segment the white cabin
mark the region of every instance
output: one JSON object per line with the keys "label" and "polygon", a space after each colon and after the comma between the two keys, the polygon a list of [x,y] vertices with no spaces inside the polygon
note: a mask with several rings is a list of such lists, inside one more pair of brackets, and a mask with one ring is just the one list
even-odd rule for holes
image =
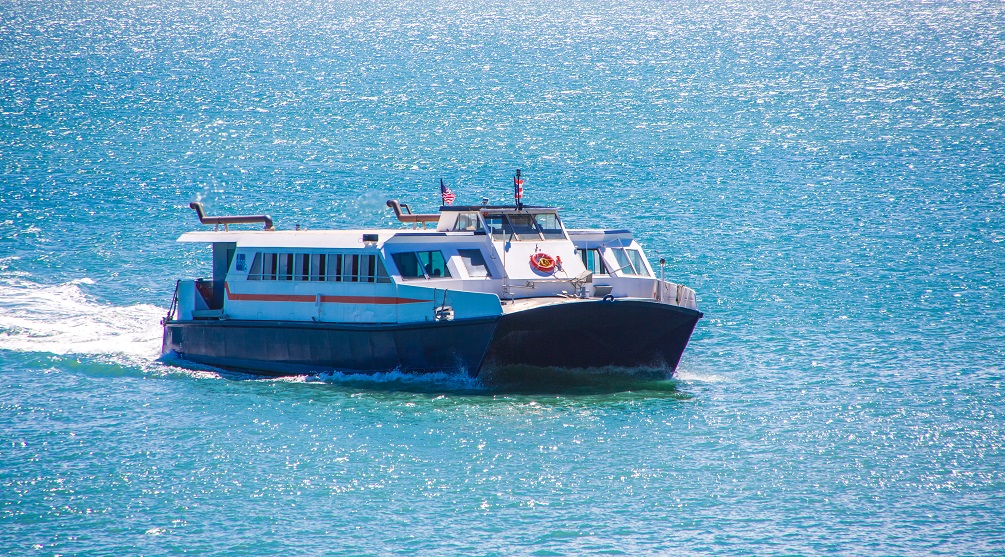
{"label": "white cabin", "polygon": [[[179,320],[218,319],[270,321],[310,321],[355,324],[403,324],[446,319],[484,318],[532,306],[606,297],[646,299],[697,310],[693,289],[662,281],[628,230],[567,230],[553,207],[444,206],[438,215],[410,215],[413,228],[397,230],[316,230],[200,231],[183,234],[178,241],[208,243],[213,246],[213,278],[178,282],[176,301]],[[435,221],[435,230],[417,227]],[[535,267],[535,261],[554,264]]]}

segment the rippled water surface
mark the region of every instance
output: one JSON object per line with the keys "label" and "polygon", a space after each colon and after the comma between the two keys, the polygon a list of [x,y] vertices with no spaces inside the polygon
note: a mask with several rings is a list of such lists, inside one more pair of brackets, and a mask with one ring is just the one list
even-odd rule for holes
{"label": "rippled water surface", "polygon": [[[617,1],[413,2],[0,0],[0,550],[10,555],[325,554],[493,555],[682,554],[1002,555],[1005,551],[1005,279],[1005,7],[995,1]],[[281,227],[397,226],[382,202],[394,196],[424,211],[435,207],[442,176],[464,203],[507,202],[512,169],[524,169],[528,202],[559,205],[571,227],[631,228],[651,257],[667,257],[669,277],[695,287],[704,316],[673,380],[593,378],[583,384],[491,385],[454,374],[302,377],[278,381],[158,361],[160,326],[176,278],[208,274],[207,249],[173,242],[198,224],[187,203],[200,199],[212,213],[270,213]]]}

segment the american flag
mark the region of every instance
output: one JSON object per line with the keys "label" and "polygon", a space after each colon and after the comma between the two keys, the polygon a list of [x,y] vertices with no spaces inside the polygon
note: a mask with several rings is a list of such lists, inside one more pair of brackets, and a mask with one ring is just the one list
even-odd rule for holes
{"label": "american flag", "polygon": [[514,178],[514,198],[517,200],[522,200],[523,194],[523,190],[524,180],[520,176],[520,171],[518,170],[516,175]]}
{"label": "american flag", "polygon": [[452,205],[456,198],[456,195],[448,188],[445,185],[442,178],[440,179],[441,193],[441,197],[443,205]]}

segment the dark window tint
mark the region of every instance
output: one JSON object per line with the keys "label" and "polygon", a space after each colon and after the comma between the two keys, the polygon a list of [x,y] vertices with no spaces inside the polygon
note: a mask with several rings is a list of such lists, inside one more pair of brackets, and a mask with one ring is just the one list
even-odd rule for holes
{"label": "dark window tint", "polygon": [[408,252],[391,255],[403,278],[445,278],[451,276],[441,251]]}
{"label": "dark window tint", "polygon": [[609,274],[607,269],[600,255],[599,249],[595,248],[588,249],[576,250],[579,253],[585,267],[594,274],[603,275]]}
{"label": "dark window tint", "polygon": [[470,277],[482,278],[491,276],[481,250],[475,249],[460,249],[458,253]]}
{"label": "dark window tint", "polygon": [[393,254],[392,257],[398,270],[402,277],[406,279],[413,278],[423,278],[424,274],[422,268],[419,264],[419,260],[414,252]]}

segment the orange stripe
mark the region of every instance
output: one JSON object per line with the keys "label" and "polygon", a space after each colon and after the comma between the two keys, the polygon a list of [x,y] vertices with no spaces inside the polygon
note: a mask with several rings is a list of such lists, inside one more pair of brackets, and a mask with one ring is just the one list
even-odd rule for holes
{"label": "orange stripe", "polygon": [[[321,302],[332,303],[340,303],[386,305],[409,304],[414,303],[431,302],[431,300],[414,299],[397,297],[359,296],[331,296],[321,295]],[[225,283],[225,289],[228,299],[236,301],[294,302],[307,303],[313,303],[317,301],[316,296],[308,295],[249,294],[245,293],[232,293],[229,288],[229,283]]]}

